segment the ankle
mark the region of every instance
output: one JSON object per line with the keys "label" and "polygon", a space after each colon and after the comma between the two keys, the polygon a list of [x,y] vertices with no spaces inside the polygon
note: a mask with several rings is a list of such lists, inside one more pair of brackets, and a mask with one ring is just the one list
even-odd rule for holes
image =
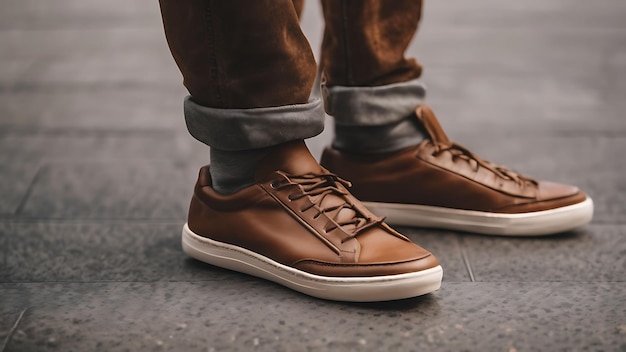
{"label": "ankle", "polygon": [[293,174],[319,173],[323,169],[311,154],[303,140],[299,139],[264,148],[236,151],[224,151],[211,147],[211,172],[212,186],[216,192],[224,194],[232,194],[255,183],[269,174],[278,170]]}
{"label": "ankle", "polygon": [[254,149],[238,151],[225,151],[214,148],[210,148],[211,174],[212,186],[215,191],[222,194],[231,194],[251,185],[255,182],[255,172],[260,161],[272,151],[276,147],[268,147],[266,148]]}

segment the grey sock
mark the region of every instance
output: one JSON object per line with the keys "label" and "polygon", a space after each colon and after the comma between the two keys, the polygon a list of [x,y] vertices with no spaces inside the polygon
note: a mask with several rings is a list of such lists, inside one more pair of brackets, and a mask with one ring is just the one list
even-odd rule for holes
{"label": "grey sock", "polygon": [[234,193],[255,183],[255,172],[259,161],[273,150],[273,147],[264,148],[238,151],[225,151],[214,148],[210,148],[210,160],[211,158],[210,169],[213,189],[219,193],[226,194]]}
{"label": "grey sock", "polygon": [[416,144],[420,142],[426,137],[420,128],[416,116],[412,116],[385,125],[346,126],[338,124],[335,125],[335,136],[332,143],[334,148],[350,152],[367,153],[380,153],[396,151]]}

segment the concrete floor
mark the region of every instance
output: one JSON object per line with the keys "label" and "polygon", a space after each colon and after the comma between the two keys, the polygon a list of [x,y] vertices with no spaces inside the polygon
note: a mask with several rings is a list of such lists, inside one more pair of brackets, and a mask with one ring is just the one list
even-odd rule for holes
{"label": "concrete floor", "polygon": [[[626,351],[626,35],[626,2],[618,0],[428,1],[419,35],[410,50],[426,67],[424,80],[429,87],[429,100],[452,137],[487,158],[537,177],[576,184],[591,194],[597,205],[593,223],[584,229],[552,237],[516,239],[407,228],[399,229],[439,257],[446,272],[441,290],[417,299],[373,304],[347,304],[314,299],[265,281],[187,259],[180,249],[179,236],[197,169],[209,159],[207,149],[186,134],[182,117],[183,90],[179,74],[166,47],[156,2],[137,0],[0,0],[0,351],[138,351],[142,350],[197,351],[249,350],[272,351],[417,350],[540,351],[575,350]],[[308,2],[303,24],[314,48],[319,47],[322,27],[317,2]],[[309,142],[317,156],[332,136],[330,129]]]}

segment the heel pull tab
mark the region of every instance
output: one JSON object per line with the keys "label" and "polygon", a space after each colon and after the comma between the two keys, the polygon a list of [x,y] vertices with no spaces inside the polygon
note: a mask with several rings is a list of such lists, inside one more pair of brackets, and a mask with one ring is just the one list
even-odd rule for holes
{"label": "heel pull tab", "polygon": [[197,185],[201,187],[208,186],[212,186],[212,181],[210,173],[210,167],[211,166],[208,165],[204,166],[200,169],[198,178]]}
{"label": "heel pull tab", "polygon": [[415,111],[417,118],[425,130],[432,141],[434,145],[443,144],[447,144],[450,142],[446,134],[441,126],[438,121],[434,113],[428,105],[424,104],[420,104]]}

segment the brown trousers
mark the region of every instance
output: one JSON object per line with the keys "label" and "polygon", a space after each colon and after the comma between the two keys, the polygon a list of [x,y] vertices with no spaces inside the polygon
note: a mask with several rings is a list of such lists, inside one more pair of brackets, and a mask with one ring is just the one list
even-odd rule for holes
{"label": "brown trousers", "polygon": [[[226,109],[241,109],[270,107],[307,103],[316,74],[316,64],[310,46],[299,25],[298,18],[303,6],[302,0],[159,0],[168,44],[184,79],[184,84],[195,102],[203,106]],[[326,24],[322,47],[321,65],[327,86],[378,86],[411,80],[421,76],[421,67],[416,60],[404,58],[405,52],[416,30],[421,16],[422,0],[321,0]]]}

